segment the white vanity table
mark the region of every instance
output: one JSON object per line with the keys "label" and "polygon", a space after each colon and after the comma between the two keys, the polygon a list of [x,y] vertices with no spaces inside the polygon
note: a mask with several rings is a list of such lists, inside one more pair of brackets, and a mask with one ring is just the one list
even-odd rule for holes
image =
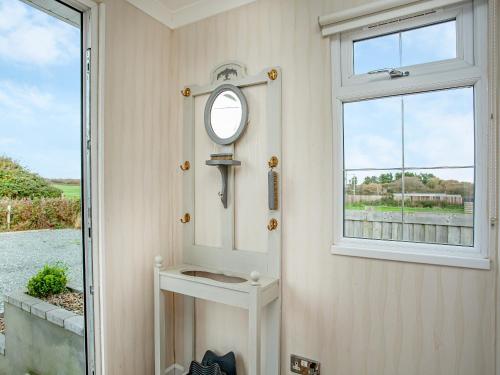
{"label": "white vanity table", "polygon": [[[259,374],[262,334],[261,330],[262,310],[272,303],[278,304],[280,295],[279,280],[265,277],[253,282],[248,280],[242,283],[230,283],[218,281],[201,277],[184,275],[181,271],[190,270],[210,272],[214,270],[188,265],[179,265],[163,269],[163,260],[158,256],[155,266],[155,309],[157,313],[155,317],[155,326],[160,328],[155,330],[155,340],[157,344],[157,361],[160,366],[160,371],[166,367],[161,354],[165,352],[165,341],[166,333],[164,321],[166,317],[164,295],[160,290],[182,294],[184,298],[184,356],[187,360],[183,367],[188,368],[189,363],[194,357],[194,297],[241,308],[248,310],[249,318],[248,332],[249,336],[249,374]],[[275,336],[267,339],[268,344],[274,345],[279,341],[279,329],[265,333]],[[270,363],[266,367],[270,372],[265,373],[280,373],[278,369]],[[274,316],[273,323],[279,323],[279,316]],[[231,276],[244,277],[249,275],[237,274]],[[275,306],[274,310],[279,313],[280,308]],[[280,355],[278,350],[275,355]]]}
{"label": "white vanity table", "polygon": [[[191,361],[195,359],[195,299],[202,299],[248,310],[248,340],[247,367],[249,375],[278,375],[280,370],[281,283],[281,204],[278,180],[270,181],[264,190],[269,193],[269,209],[266,195],[263,215],[255,214],[255,219],[264,219],[258,229],[264,248],[257,251],[238,249],[235,243],[235,213],[239,203],[235,197],[235,168],[252,168],[263,174],[267,183],[267,174],[279,176],[281,155],[281,73],[279,68],[269,68],[254,76],[247,76],[245,67],[236,61],[217,66],[212,74],[212,82],[205,86],[190,86],[181,91],[184,98],[184,159],[181,165],[183,176],[184,195],[183,199],[184,213],[180,221],[183,226],[183,264],[164,267],[162,257],[156,256],[154,266],[155,320],[155,375],[164,375],[167,369],[184,368],[178,372],[172,371],[168,374],[187,373]],[[203,178],[201,172],[206,173],[220,174],[222,188],[218,196],[208,197],[218,201],[219,213],[220,245],[204,244],[196,237],[195,227],[210,224],[197,221],[195,202],[196,189],[195,178]],[[183,296],[183,317],[175,319],[182,322],[183,344],[181,360],[174,358],[175,363],[167,363],[167,337],[173,337],[173,332],[168,332],[165,292],[176,293]],[[217,128],[208,128],[216,117],[210,116],[222,95],[243,105],[243,116],[238,112],[240,124],[234,136],[222,139]],[[269,165],[257,165],[251,157],[240,162],[232,159],[240,154],[237,139],[243,137],[247,123],[253,132],[260,131],[267,144],[264,148]],[[200,148],[196,142],[199,122],[195,121],[195,97],[210,94],[205,111],[205,123],[207,133],[214,143],[211,147],[217,151],[203,166],[195,165]],[[265,96],[264,121],[251,123],[252,107],[247,104],[243,89],[258,85],[265,85]],[[250,122],[246,121],[250,113]],[[241,155],[246,155],[242,148]]]}

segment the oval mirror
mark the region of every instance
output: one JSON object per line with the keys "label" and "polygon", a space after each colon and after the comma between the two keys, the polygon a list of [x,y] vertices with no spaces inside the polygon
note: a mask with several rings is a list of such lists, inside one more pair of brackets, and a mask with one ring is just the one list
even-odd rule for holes
{"label": "oval mirror", "polygon": [[220,86],[212,92],[207,102],[205,109],[205,128],[210,138],[215,142],[222,145],[230,144],[236,141],[242,134],[246,126],[248,118],[248,106],[245,97],[239,88],[233,85],[225,84]]}

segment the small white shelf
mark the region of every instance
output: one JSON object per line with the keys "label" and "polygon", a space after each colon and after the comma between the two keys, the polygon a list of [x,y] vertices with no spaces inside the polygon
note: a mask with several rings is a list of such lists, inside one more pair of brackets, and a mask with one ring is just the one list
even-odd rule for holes
{"label": "small white shelf", "polygon": [[[280,296],[279,279],[264,277],[254,281],[250,280],[250,275],[221,271],[208,268],[185,264],[178,265],[164,269],[162,257],[156,257],[155,262],[155,338],[156,354],[155,375],[164,375],[166,368],[166,358],[167,350],[165,336],[167,334],[165,320],[167,316],[165,308],[164,292],[173,292],[183,295],[184,304],[183,327],[185,340],[184,345],[184,362],[182,366],[187,370],[191,361],[195,359],[194,301],[197,298],[246,309],[249,314],[249,375],[268,374],[279,374],[279,352],[275,349],[279,347]],[[200,276],[192,276],[184,274],[185,271],[206,272],[245,279],[243,282],[229,282],[219,281]],[[269,307],[267,318],[277,323],[268,327],[265,332],[261,332],[263,309]],[[267,343],[267,359],[264,369],[261,363],[262,340],[264,336]]]}
{"label": "small white shelf", "polygon": [[[256,289],[258,289],[260,295],[262,308],[279,297],[279,280],[266,277],[260,278],[257,285],[252,285],[249,275],[211,269],[192,265],[183,264],[168,268],[159,272],[160,284],[161,290],[177,293],[193,297],[237,307],[248,309],[252,303],[251,299]],[[210,279],[204,277],[183,275],[183,271],[192,271],[205,272],[246,279],[247,281],[239,283],[223,282]]]}

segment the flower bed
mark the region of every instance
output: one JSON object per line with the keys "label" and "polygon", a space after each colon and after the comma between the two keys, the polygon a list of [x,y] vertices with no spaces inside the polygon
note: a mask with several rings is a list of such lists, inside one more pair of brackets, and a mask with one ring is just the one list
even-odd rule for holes
{"label": "flower bed", "polygon": [[43,299],[47,302],[51,304],[65,309],[69,311],[73,312],[78,315],[84,315],[84,297],[82,292],[75,291],[71,290],[67,290],[66,292],[51,296]]}

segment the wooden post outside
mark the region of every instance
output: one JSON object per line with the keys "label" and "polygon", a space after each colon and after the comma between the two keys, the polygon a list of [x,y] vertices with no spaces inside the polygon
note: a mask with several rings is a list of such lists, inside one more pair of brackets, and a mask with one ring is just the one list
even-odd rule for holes
{"label": "wooden post outside", "polygon": [[10,230],[11,218],[11,207],[10,203],[7,207],[7,230]]}

